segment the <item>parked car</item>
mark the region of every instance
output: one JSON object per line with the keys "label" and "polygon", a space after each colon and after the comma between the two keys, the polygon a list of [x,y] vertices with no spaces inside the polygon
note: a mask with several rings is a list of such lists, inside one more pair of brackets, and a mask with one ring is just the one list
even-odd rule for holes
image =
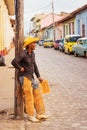
{"label": "parked car", "polygon": [[43,46],[44,40],[40,40],[38,44],[40,45],[38,46]]}
{"label": "parked car", "polygon": [[73,46],[72,52],[73,51],[75,57],[79,55],[82,56],[87,57],[87,37],[83,37],[85,38],[80,38],[77,40],[77,44]]}
{"label": "parked car", "polygon": [[65,52],[64,51],[64,39],[61,39],[61,42],[59,42],[59,51]]}
{"label": "parked car", "polygon": [[0,66],[5,66],[5,60],[4,55],[3,57],[0,53]]}
{"label": "parked car", "polygon": [[55,40],[54,45],[54,49],[57,50],[59,49],[59,44],[61,41],[61,39],[57,40]]}
{"label": "parked car", "polygon": [[49,47],[53,47],[54,43],[53,40],[45,40],[43,44],[43,46],[44,48]]}
{"label": "parked car", "polygon": [[72,49],[73,45],[77,44],[77,42],[78,38],[82,38],[81,37],[80,35],[66,35],[64,39],[64,52],[70,54],[72,53]]}

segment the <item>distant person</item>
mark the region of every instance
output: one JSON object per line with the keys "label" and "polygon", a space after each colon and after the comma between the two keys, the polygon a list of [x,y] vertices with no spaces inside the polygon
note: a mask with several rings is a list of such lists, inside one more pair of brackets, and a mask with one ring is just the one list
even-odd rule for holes
{"label": "distant person", "polygon": [[5,66],[5,62],[4,55],[3,57],[0,53],[0,66]]}
{"label": "distant person", "polygon": [[[48,117],[48,115],[45,115],[45,108],[43,99],[41,91],[38,85],[40,85],[35,81],[34,76],[34,72],[37,78],[38,78],[39,82],[42,82],[43,80],[40,75],[35,59],[35,55],[34,51],[36,47],[36,42],[39,40],[36,38],[29,37],[24,40],[24,45],[23,47],[25,48],[17,57],[13,59],[12,64],[15,68],[19,70],[19,79],[21,84],[23,88],[23,91],[25,99],[25,103],[26,111],[28,115],[29,120],[33,122],[38,122],[42,119],[47,119]],[[34,107],[36,111],[36,116],[34,116]]]}

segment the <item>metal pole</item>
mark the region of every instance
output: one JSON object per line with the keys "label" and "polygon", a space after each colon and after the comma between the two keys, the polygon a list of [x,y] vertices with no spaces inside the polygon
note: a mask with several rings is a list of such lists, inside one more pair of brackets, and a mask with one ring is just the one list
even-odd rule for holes
{"label": "metal pole", "polygon": [[[15,39],[15,57],[17,57],[17,56],[20,52],[22,49],[23,44],[24,32],[24,20],[23,22],[24,18],[24,14],[23,16],[24,12],[24,1],[22,0],[15,0],[15,10],[16,20],[16,24]],[[19,75],[17,70],[15,70],[15,90],[14,94],[15,98],[14,105],[14,114],[15,118],[19,116],[21,118],[23,118],[23,102],[22,93],[22,89],[19,82],[18,78],[18,74]]]}

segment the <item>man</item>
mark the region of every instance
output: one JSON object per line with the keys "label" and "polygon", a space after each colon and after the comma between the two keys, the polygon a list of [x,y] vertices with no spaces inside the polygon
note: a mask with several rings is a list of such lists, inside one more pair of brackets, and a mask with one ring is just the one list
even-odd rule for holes
{"label": "man", "polygon": [[[38,88],[38,83],[36,83],[34,77],[34,72],[40,82],[44,81],[43,80],[40,76],[40,75],[35,59],[35,55],[34,51],[36,47],[36,42],[39,40],[36,38],[29,37],[24,40],[24,46],[22,46],[26,49],[22,51],[17,57],[13,59],[12,64],[15,68],[19,70],[19,79],[21,84],[23,88],[24,98],[25,96],[25,101],[26,111],[28,115],[30,121],[34,122],[38,122],[42,119],[47,119],[48,117],[49,116],[45,115],[45,109],[43,100],[41,92],[39,86]],[[34,107],[36,110],[36,118],[34,115]]]}
{"label": "man", "polygon": [[4,57],[0,54],[0,66],[5,66],[5,61]]}

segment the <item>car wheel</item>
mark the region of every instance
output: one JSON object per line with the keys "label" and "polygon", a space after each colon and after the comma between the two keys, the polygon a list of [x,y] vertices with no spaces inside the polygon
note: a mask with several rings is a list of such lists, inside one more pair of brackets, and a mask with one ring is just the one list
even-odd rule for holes
{"label": "car wheel", "polygon": [[61,51],[64,52],[64,51],[63,47]]}
{"label": "car wheel", "polygon": [[84,57],[87,58],[87,52],[84,52]]}
{"label": "car wheel", "polygon": [[66,51],[64,47],[64,52],[66,55]]}
{"label": "car wheel", "polygon": [[60,51],[60,47],[58,50]]}
{"label": "car wheel", "polygon": [[75,50],[74,52],[74,56],[77,57],[78,55]]}
{"label": "car wheel", "polygon": [[68,54],[70,55],[71,54],[68,48]]}

